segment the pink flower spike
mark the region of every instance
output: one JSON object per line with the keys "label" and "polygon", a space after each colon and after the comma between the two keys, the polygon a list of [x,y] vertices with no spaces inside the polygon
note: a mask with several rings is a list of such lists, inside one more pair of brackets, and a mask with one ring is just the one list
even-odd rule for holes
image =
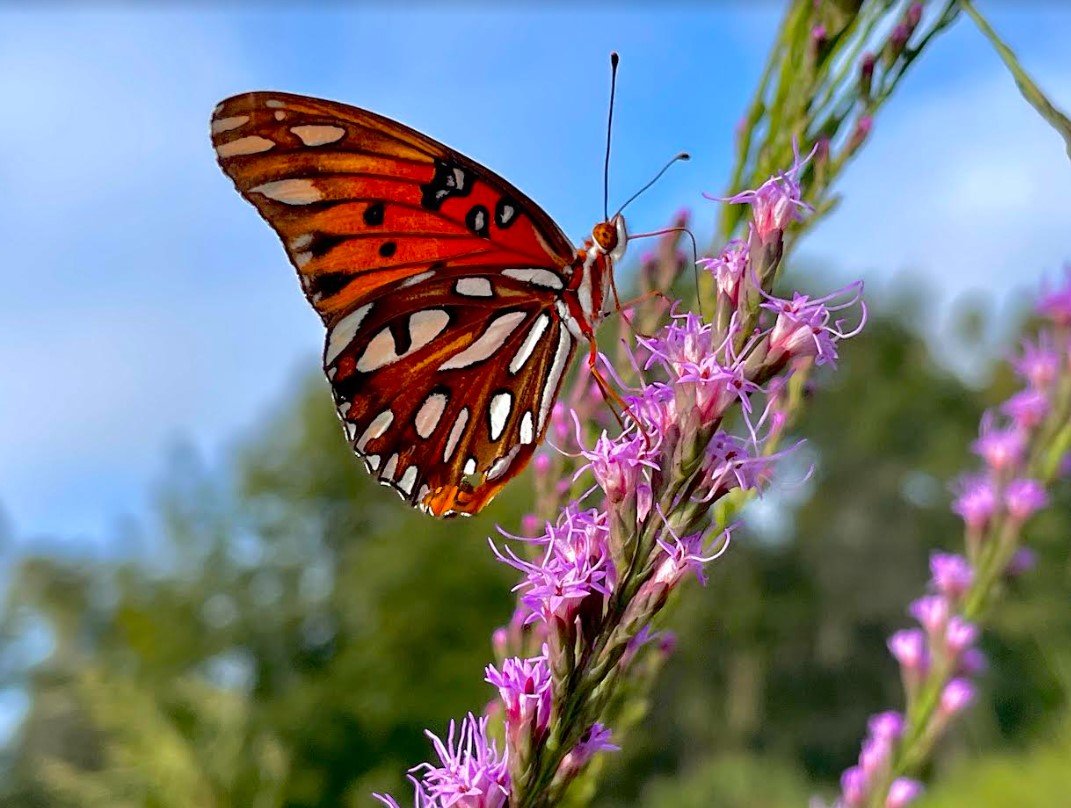
{"label": "pink flower spike", "polygon": [[887,711],[875,715],[870,718],[867,725],[869,734],[875,737],[891,740],[898,740],[903,733],[904,725],[904,716],[896,711]]}
{"label": "pink flower spike", "polygon": [[559,767],[559,775],[563,780],[567,780],[576,775],[591,759],[595,754],[601,751],[619,751],[620,747],[610,742],[611,731],[601,723],[596,722],[585,730],[577,744],[565,755]]}
{"label": "pink flower spike", "polygon": [[1047,318],[1057,326],[1064,327],[1071,325],[1071,265],[1065,267],[1065,275],[1063,283],[1054,290],[1044,292],[1037,305],[1037,310],[1040,315]]}
{"label": "pink flower spike", "polygon": [[906,671],[912,673],[921,673],[929,668],[929,656],[925,636],[920,629],[905,629],[896,632],[888,639],[888,649]]}
{"label": "pink flower spike", "polygon": [[1047,504],[1048,498],[1044,487],[1036,480],[1022,478],[1011,481],[1004,491],[1004,503],[1010,516],[1018,523],[1028,519]]}
{"label": "pink flower spike", "polygon": [[868,779],[873,779],[875,775],[884,769],[888,762],[892,751],[892,744],[888,738],[869,737],[863,742],[859,760],[859,767],[866,775]]}
{"label": "pink flower spike", "polygon": [[884,808],[905,808],[917,799],[923,792],[923,785],[915,780],[901,777],[894,780],[890,787]]}
{"label": "pink flower spike", "polygon": [[714,278],[718,291],[726,296],[734,307],[738,304],[741,283],[746,274],[748,266],[748,249],[746,243],[737,238],[726,244],[718,256],[711,258],[700,258],[697,263],[701,268],[708,270]]}
{"label": "pink flower spike", "polygon": [[802,201],[802,193],[799,181],[800,172],[814,154],[814,148],[806,158],[801,158],[794,144],[795,158],[793,165],[785,172],[776,174],[755,190],[747,190],[726,198],[717,198],[704,194],[708,199],[737,204],[746,203],[751,205],[754,228],[754,232],[762,243],[767,243],[783,232],[789,224],[802,218],[802,212],[812,212],[814,207]]}
{"label": "pink flower spike", "polygon": [[705,585],[707,581],[703,567],[721,556],[729,549],[732,527],[727,528],[704,547],[704,531],[680,538],[673,534],[667,523],[666,530],[672,537],[672,544],[661,538],[655,540],[666,556],[656,570],[653,577],[654,583],[674,587],[689,570],[693,571],[701,584]]}
{"label": "pink flower spike", "polygon": [[951,509],[962,517],[967,527],[974,531],[982,531],[997,509],[997,496],[993,480],[986,475],[969,475],[960,479],[954,487],[958,493]]}
{"label": "pink flower spike", "polygon": [[1049,398],[1042,392],[1034,388],[1028,388],[1012,396],[1001,407],[1001,411],[1009,417],[1020,430],[1028,430],[1033,429],[1040,425],[1048,414],[1050,409]]}
{"label": "pink flower spike", "polygon": [[953,656],[958,656],[974,645],[977,640],[979,632],[976,626],[958,615],[954,615],[949,619],[945,633],[945,646]]}
{"label": "pink flower spike", "polygon": [[869,786],[866,775],[859,767],[851,767],[842,774],[840,781],[842,796],[841,804],[846,808],[857,808],[863,805],[868,794]]}
{"label": "pink flower spike", "polygon": [[973,685],[967,680],[963,678],[956,678],[949,682],[945,687],[940,696],[939,710],[946,718],[957,715],[969,706],[974,701],[975,693]]}
{"label": "pink flower spike", "polygon": [[940,595],[928,595],[920,598],[911,603],[909,607],[909,614],[917,620],[931,637],[942,637],[948,623],[950,614],[950,605],[947,599]]}
{"label": "pink flower spike", "polygon": [[979,437],[972,445],[972,450],[982,458],[992,470],[998,473],[1015,469],[1021,464],[1026,447],[1026,438],[1022,431],[1016,427],[1002,428],[995,425],[995,420],[991,412],[987,412],[982,418]]}
{"label": "pink flower spike", "polygon": [[1062,362],[1059,354],[1053,345],[1051,335],[1043,331],[1039,336],[1036,343],[1028,340],[1023,341],[1020,356],[1012,361],[1013,366],[1018,374],[1023,378],[1034,388],[1042,391],[1047,390],[1058,376]]}
{"label": "pink flower spike", "polygon": [[490,665],[485,669],[486,681],[498,689],[502,703],[505,708],[507,736],[514,742],[525,734],[532,738],[538,738],[544,733],[549,723],[552,706],[551,674],[545,654],[528,659],[512,658],[506,659],[499,670]]}
{"label": "pink flower spike", "polygon": [[953,600],[957,600],[962,597],[971,586],[974,576],[974,571],[967,559],[959,555],[939,552],[935,552],[931,555],[930,568],[934,585],[941,594]]}
{"label": "pink flower spike", "polygon": [[505,754],[499,755],[495,742],[487,737],[487,718],[476,719],[471,713],[461,722],[460,731],[452,720],[445,743],[430,731],[426,732],[440,760],[439,767],[428,762],[410,769],[411,773],[421,772],[421,786],[427,794],[429,805],[463,805],[467,808],[504,808],[508,802],[510,783]]}
{"label": "pink flower spike", "polygon": [[[796,292],[791,300],[779,299],[762,293],[766,300],[760,307],[776,314],[776,320],[768,338],[768,362],[777,362],[786,356],[790,359],[813,357],[818,365],[827,364],[834,365],[837,359],[836,342],[856,336],[864,327],[867,317],[867,309],[862,297],[863,281],[857,281],[823,297],[814,299]],[[837,320],[831,324],[832,313],[856,306],[858,304],[861,312],[859,324],[851,329],[846,329],[844,320]],[[833,301],[846,295],[847,299],[834,305]]]}

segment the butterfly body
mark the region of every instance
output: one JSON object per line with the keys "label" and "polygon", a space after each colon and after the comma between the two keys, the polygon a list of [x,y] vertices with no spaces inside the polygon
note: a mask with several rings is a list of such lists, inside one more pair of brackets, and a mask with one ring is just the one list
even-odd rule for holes
{"label": "butterfly body", "polygon": [[622,217],[597,225],[590,242],[578,251],[548,215],[512,185],[470,159],[395,121],[343,104],[281,93],[255,92],[228,98],[217,107],[212,122],[213,143],[222,169],[281,237],[307,298],[327,327],[323,363],[347,438],[370,472],[414,505],[436,516],[476,514],[530,459],[546,431],[550,412],[579,341],[592,345],[614,270],[628,240]]}

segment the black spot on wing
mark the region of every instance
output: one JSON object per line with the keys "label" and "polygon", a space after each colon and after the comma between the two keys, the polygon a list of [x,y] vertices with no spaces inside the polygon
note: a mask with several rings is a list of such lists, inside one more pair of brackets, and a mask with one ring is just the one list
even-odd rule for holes
{"label": "black spot on wing", "polygon": [[308,294],[312,298],[318,300],[325,297],[331,297],[342,291],[354,278],[353,274],[345,272],[327,272],[308,276],[306,281]]}
{"label": "black spot on wing", "polygon": [[381,257],[388,258],[392,257],[395,253],[397,249],[397,244],[393,241],[387,241],[382,244],[379,249],[379,254]]}
{"label": "black spot on wing", "polygon": [[471,193],[472,179],[466,169],[443,160],[435,160],[435,174],[430,181],[420,186],[422,193],[421,206],[428,210],[437,211],[448,198],[455,197],[463,197]]}
{"label": "black spot on wing", "polygon": [[506,229],[516,221],[518,210],[517,203],[511,198],[507,196],[501,196],[495,206],[495,224],[501,229]]}
{"label": "black spot on wing", "polygon": [[375,202],[367,206],[363,213],[363,220],[366,225],[371,226],[378,226],[383,224],[384,219],[385,207],[383,202]]}

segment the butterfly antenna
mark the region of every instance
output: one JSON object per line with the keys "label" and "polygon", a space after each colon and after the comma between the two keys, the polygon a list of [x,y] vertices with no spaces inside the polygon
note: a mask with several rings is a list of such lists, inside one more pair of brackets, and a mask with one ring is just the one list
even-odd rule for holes
{"label": "butterfly antenna", "polygon": [[656,175],[638,191],[631,196],[618,210],[615,216],[620,215],[628,205],[637,198],[659,180],[673,164],[679,161],[686,161],[690,160],[690,155],[685,152],[681,152],[666,163]]}
{"label": "butterfly antenna", "polygon": [[613,114],[617,72],[619,61],[619,56],[617,52],[612,52],[610,57],[611,65],[611,83],[605,154],[604,163],[604,221],[609,221],[608,212],[608,190],[610,155]]}

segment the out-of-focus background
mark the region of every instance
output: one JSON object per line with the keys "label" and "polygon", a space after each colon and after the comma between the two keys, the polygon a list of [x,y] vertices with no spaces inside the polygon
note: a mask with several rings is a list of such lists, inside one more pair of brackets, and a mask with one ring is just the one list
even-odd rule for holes
{"label": "out-of-focus background", "polygon": [[[629,209],[634,229],[653,229],[688,207],[701,244],[709,244],[717,208],[699,195],[724,189],[735,129],[773,39],[781,5],[725,2],[703,7],[505,11],[482,5],[381,12],[330,5],[308,11],[279,7],[0,5],[0,240],[6,247],[0,307],[0,802],[14,806],[367,806],[370,790],[398,789],[406,769],[429,754],[423,731],[482,706],[492,693],[482,679],[492,629],[509,617],[511,574],[493,561],[484,539],[500,524],[515,527],[531,496],[524,476],[478,519],[436,524],[370,483],[345,448],[317,362],[322,334],[274,237],[215,167],[207,118],[220,98],[249,89],[281,89],[344,100],[401,119],[495,168],[541,203],[577,241],[599,217],[609,51],[622,52],[610,196],[620,202],[681,148],[693,154]],[[883,638],[905,623],[904,606],[924,586],[928,551],[959,541],[946,485],[963,468],[981,410],[1010,388],[997,363],[1009,352],[1030,292],[1070,256],[1071,184],[1061,142],[1025,104],[989,46],[962,20],[913,69],[842,182],[843,205],[809,235],[794,260],[793,281],[819,289],[862,275],[877,315],[863,336],[844,346],[841,370],[798,426],[817,468],[812,478],[758,504],[706,588],[688,592],[670,622],[680,637],[642,727],[609,762],[598,806],[790,806],[826,790],[855,756],[867,714],[896,703],[899,684]],[[984,644],[991,662],[980,704],[936,758],[943,777],[928,805],[1060,805],[1071,787],[1071,502],[1067,498],[1030,531],[1040,564],[1016,589]],[[1055,100],[1071,100],[1071,9],[1059,4],[990,4],[989,17]]]}

